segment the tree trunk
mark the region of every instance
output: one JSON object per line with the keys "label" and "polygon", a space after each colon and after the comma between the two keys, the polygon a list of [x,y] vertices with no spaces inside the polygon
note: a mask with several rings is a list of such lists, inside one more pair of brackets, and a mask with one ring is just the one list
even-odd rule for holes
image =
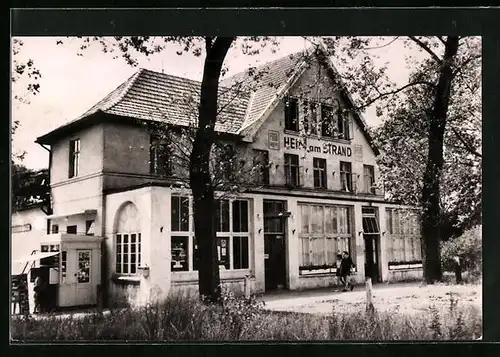
{"label": "tree trunk", "polygon": [[198,248],[198,257],[199,291],[200,297],[212,302],[219,302],[221,294],[220,281],[217,251],[216,228],[214,224],[214,190],[209,167],[211,149],[214,142],[214,131],[217,115],[218,84],[224,59],[234,37],[213,39],[206,38],[206,47],[207,51],[201,88],[198,121],[198,125],[190,158],[190,184],[193,196],[194,205],[194,225]]}
{"label": "tree trunk", "polygon": [[457,52],[459,38],[454,36],[449,36],[446,41],[445,52],[439,73],[439,78],[429,124],[428,149],[428,155],[426,167],[423,180],[422,203],[423,210],[422,219],[422,226],[424,259],[423,266],[425,282],[429,284],[442,280],[442,273],[439,244],[440,240],[441,213],[439,188],[443,165],[443,143],[449,103],[451,86],[453,77],[452,66],[453,59]]}

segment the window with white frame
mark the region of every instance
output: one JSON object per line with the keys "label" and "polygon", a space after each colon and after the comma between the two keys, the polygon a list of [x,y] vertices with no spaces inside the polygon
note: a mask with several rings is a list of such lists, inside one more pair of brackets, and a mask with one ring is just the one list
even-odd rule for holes
{"label": "window with white frame", "polygon": [[117,217],[115,239],[115,250],[116,254],[115,259],[115,272],[118,274],[137,274],[137,269],[141,263],[141,233],[139,215],[137,208],[132,202],[127,202],[120,210]]}
{"label": "window with white frame", "polygon": [[73,139],[75,140],[70,140],[69,145],[69,173],[68,177],[70,178],[78,176],[79,172],[80,144],[80,139]]}
{"label": "window with white frame", "polygon": [[[215,221],[217,233],[217,251],[219,266],[223,269],[232,270],[249,268],[249,204],[248,200],[235,199],[216,199]],[[172,271],[194,271],[198,270],[198,247],[194,233],[194,229],[193,220],[189,219],[192,215],[192,205],[188,196],[172,196]],[[178,223],[185,220],[187,224]]]}
{"label": "window with white frame", "polygon": [[418,213],[414,211],[405,209],[387,208],[386,213],[387,247],[388,263],[398,263],[419,262],[422,260],[420,226]]}
{"label": "window with white frame", "polygon": [[331,267],[335,266],[337,254],[344,251],[350,252],[351,256],[355,256],[354,249],[354,243],[352,231],[352,207],[317,204],[305,204],[299,204],[299,229],[300,270]]}

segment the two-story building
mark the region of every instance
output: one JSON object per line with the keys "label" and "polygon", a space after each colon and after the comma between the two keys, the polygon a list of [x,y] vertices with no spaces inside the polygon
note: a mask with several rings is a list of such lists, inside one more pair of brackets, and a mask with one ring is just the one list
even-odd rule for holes
{"label": "two-story building", "polygon": [[[218,250],[222,285],[241,291],[246,277],[253,292],[263,292],[278,288],[294,290],[328,286],[334,283],[337,252],[349,251],[357,267],[356,279],[361,282],[367,275],[377,282],[421,276],[421,252],[419,231],[416,216],[406,214],[406,208],[385,200],[376,163],[377,149],[373,144],[364,119],[353,110],[353,102],[338,79],[335,69],[322,51],[306,55],[299,52],[222,81],[220,90],[225,93],[227,107],[221,111],[216,128],[219,137],[247,159],[242,161],[259,168],[248,176],[254,184],[217,200]],[[93,235],[104,238],[100,268],[104,299],[110,304],[123,300],[142,302],[151,297],[162,297],[172,289],[197,290],[196,241],[193,222],[192,199],[187,183],[186,170],[172,169],[171,155],[161,154],[156,136],[151,134],[149,122],[176,129],[196,124],[196,114],[192,104],[199,92],[200,82],[141,69],[80,117],[38,138],[37,142],[50,150],[50,178],[53,215],[48,216],[48,234]],[[237,86],[236,96],[227,95]]]}

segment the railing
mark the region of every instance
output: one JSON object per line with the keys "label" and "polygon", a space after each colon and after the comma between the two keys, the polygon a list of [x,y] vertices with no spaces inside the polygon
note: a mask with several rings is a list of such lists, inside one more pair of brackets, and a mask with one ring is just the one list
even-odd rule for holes
{"label": "railing", "polygon": [[[30,270],[32,268],[35,263],[35,261],[27,261],[23,269],[21,274],[25,274],[26,269],[31,262]],[[37,254],[35,253],[39,251],[37,250],[33,250],[30,255]]]}

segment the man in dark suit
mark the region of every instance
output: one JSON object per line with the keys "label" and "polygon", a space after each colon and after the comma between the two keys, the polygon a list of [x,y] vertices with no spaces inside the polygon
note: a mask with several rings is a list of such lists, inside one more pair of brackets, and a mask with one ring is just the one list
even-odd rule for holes
{"label": "man in dark suit", "polygon": [[351,272],[351,268],[354,268],[355,266],[349,254],[349,252],[345,251],[343,253],[343,257],[340,266],[340,275],[342,283],[344,286],[343,292],[346,292],[349,287],[350,287],[351,292],[354,288],[354,286],[350,281],[349,276]]}

